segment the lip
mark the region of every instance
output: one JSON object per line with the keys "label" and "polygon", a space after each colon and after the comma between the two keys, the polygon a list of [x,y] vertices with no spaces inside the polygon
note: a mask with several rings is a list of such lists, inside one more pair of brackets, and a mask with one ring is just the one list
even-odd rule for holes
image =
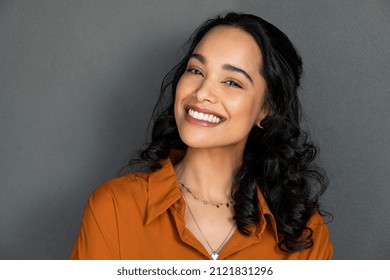
{"label": "lip", "polygon": [[[185,106],[185,112],[186,110],[185,119],[190,123],[198,126],[205,127],[213,127],[217,126],[222,123],[225,119],[224,117],[217,113],[207,109],[203,109],[198,107],[194,105],[187,105],[189,106]],[[196,119],[189,115],[188,112],[191,109],[201,113],[210,114],[215,116],[221,118],[221,122],[217,123],[212,123],[207,121]]]}

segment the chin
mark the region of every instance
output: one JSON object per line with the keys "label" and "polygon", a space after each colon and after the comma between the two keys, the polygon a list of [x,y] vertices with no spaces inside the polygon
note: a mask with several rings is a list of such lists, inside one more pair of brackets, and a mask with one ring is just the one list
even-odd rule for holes
{"label": "chin", "polygon": [[212,146],[210,142],[210,139],[205,139],[201,138],[199,139],[191,137],[181,137],[182,141],[190,148],[211,148]]}

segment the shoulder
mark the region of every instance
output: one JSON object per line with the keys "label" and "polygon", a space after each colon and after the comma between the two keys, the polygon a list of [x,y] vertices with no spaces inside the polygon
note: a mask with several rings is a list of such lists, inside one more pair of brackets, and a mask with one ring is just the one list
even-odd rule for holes
{"label": "shoulder", "polygon": [[300,258],[303,259],[331,259],[333,255],[333,247],[330,240],[330,235],[329,230],[327,224],[324,220],[323,216],[317,211],[312,216],[307,223],[307,227],[312,230],[312,235],[311,237],[313,242],[313,246],[305,250],[301,251]]}
{"label": "shoulder", "polygon": [[141,222],[142,224],[147,198],[148,174],[130,174],[125,176],[120,177],[109,180],[98,186],[92,193],[85,208],[80,232],[72,254],[72,259],[120,259],[120,253],[119,230]]}
{"label": "shoulder", "polygon": [[324,218],[325,216],[318,211],[316,211],[307,222],[307,227],[310,228],[313,232],[313,237],[316,238],[322,237],[329,239],[329,230]]}
{"label": "shoulder", "polygon": [[148,173],[133,173],[130,174],[108,180],[109,181],[104,182],[95,188],[89,198],[89,204],[91,208],[109,206],[115,204],[119,203],[124,202],[130,205],[132,201],[139,200],[146,196],[147,192]]}

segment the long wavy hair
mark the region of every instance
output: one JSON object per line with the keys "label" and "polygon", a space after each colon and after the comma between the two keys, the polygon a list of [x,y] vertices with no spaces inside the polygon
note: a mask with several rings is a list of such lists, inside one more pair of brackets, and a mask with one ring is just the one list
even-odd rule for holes
{"label": "long wavy hair", "polygon": [[167,159],[172,149],[186,150],[188,146],[180,139],[174,116],[174,103],[177,84],[185,70],[189,59],[194,49],[208,31],[219,25],[240,28],[252,36],[261,50],[262,64],[259,70],[267,84],[265,103],[270,114],[260,122],[261,128],[255,125],[250,132],[244,151],[242,165],[235,177],[232,189],[232,196],[234,200],[234,217],[238,230],[245,235],[251,234],[247,226],[259,223],[261,215],[257,193],[259,187],[275,218],[280,239],[279,248],[284,251],[294,252],[313,246],[312,230],[305,226],[314,212],[319,211],[319,199],[327,187],[327,178],[324,171],[313,163],[318,149],[310,140],[307,133],[301,128],[301,107],[297,93],[302,72],[302,60],[292,43],[285,34],[273,25],[257,16],[246,14],[229,13],[206,21],[194,32],[187,44],[187,51],[183,58],[163,79],[160,95],[153,114],[154,123],[150,142],[145,150],[140,151],[139,157],[130,161],[129,166],[139,163],[146,164],[147,170],[152,172],[162,168],[161,160]]}

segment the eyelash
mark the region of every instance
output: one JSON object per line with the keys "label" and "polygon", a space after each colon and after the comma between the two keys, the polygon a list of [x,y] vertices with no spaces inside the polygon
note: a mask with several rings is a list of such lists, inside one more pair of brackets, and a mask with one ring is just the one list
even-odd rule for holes
{"label": "eyelash", "polygon": [[[222,82],[228,85],[229,87],[242,88],[242,86],[236,82],[232,80],[228,80],[224,82]],[[203,77],[204,75],[200,70],[191,68],[188,68],[186,71],[192,74],[197,75],[201,75]]]}
{"label": "eyelash", "polygon": [[230,80],[228,80],[224,83],[227,84],[229,86],[238,88],[242,88],[242,86],[240,86],[237,82]]}
{"label": "eyelash", "polygon": [[202,72],[201,71],[197,69],[190,68],[186,70],[188,72],[195,75],[199,75],[199,74],[203,76],[204,76]]}

